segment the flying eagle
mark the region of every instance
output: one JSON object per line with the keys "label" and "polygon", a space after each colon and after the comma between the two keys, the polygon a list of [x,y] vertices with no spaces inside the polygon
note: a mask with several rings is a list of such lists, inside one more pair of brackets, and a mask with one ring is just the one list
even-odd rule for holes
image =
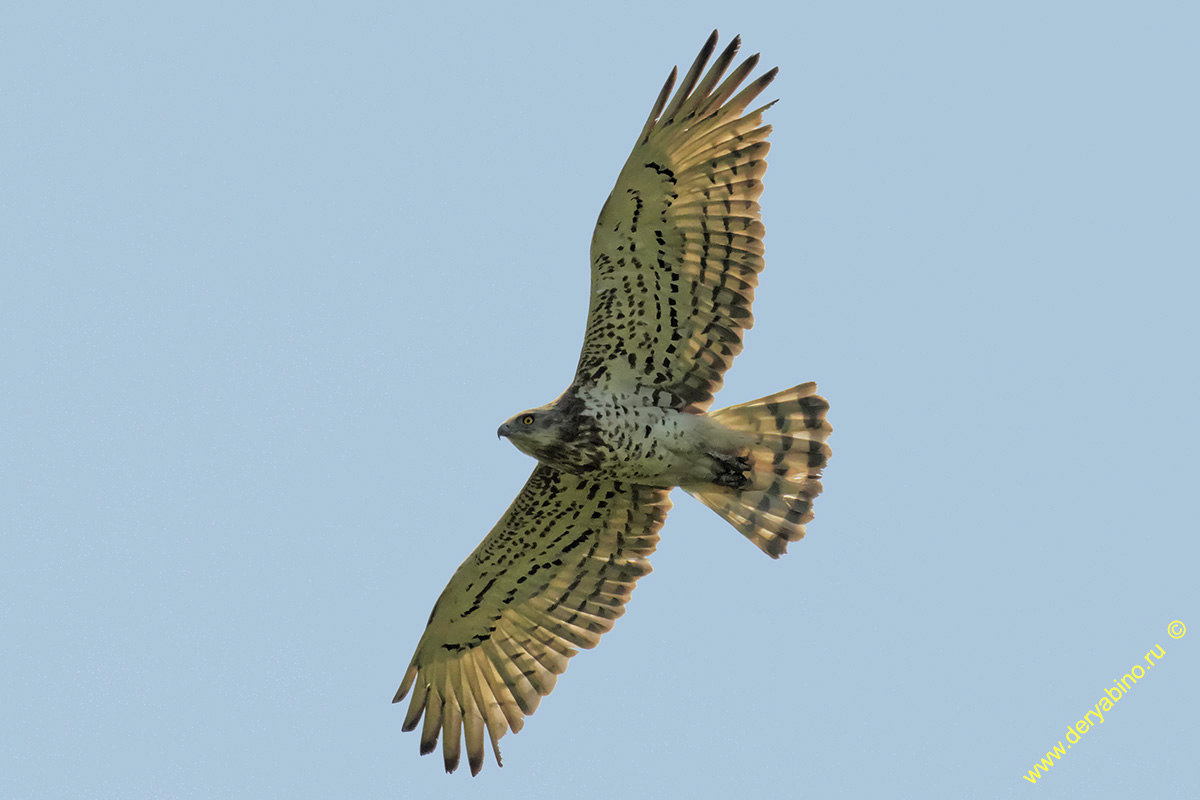
{"label": "flying eagle", "polygon": [[718,41],[714,30],[672,97],[677,71],[672,70],[599,217],[592,239],[590,309],[582,352],[573,382],[557,400],[511,417],[497,432],[539,463],[513,503],[472,554],[460,565],[437,601],[393,703],[413,692],[402,730],[412,731],[424,717],[419,751],[431,753],[441,734],[446,771],[457,768],[463,738],[472,775],[483,767],[485,736],[500,764],[499,738],[520,729],[579,648],[592,648],[622,613],[637,580],[646,574],[676,485],[714,510],[772,558],[803,536],[830,451],[826,403],[810,382],[747,403],[706,413],[752,322],[751,305],[764,253],[759,203],[770,129],[761,116],[771,104],[745,111],[778,73],[774,68],[740,88],[759,60],[753,54],[724,77],[740,46],[736,37],[703,73]]}

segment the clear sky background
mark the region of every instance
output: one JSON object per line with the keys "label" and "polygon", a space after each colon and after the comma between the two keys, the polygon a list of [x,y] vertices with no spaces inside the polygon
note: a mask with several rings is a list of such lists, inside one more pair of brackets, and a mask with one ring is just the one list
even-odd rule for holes
{"label": "clear sky background", "polygon": [[[8,3],[0,14],[0,527],[0,795],[6,798],[909,797],[1200,797],[1200,599],[1196,529],[1200,176],[1196,4],[1184,2],[447,4]],[[649,576],[600,648],[580,654],[521,734],[503,740],[506,767],[446,776],[390,703],[439,591],[520,488],[534,464],[493,433],[506,416],[553,398],[572,378],[587,309],[589,237],[597,214],[671,65],[687,66],[714,26],[781,68],[764,208],[767,254],[753,329],[717,403],[732,405],[812,378],[831,403],[834,455],[807,539],[776,563],[680,491]],[[1166,656],[1034,786],[1022,777],[1154,645]],[[1183,639],[1167,636],[1173,619],[1192,627]]]}

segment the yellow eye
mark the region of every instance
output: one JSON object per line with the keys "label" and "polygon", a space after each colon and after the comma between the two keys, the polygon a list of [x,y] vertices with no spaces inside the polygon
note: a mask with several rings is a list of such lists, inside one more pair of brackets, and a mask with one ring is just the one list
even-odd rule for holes
{"label": "yellow eye", "polygon": [[525,415],[522,419],[522,423],[525,425],[532,425],[534,421],[533,415]]}

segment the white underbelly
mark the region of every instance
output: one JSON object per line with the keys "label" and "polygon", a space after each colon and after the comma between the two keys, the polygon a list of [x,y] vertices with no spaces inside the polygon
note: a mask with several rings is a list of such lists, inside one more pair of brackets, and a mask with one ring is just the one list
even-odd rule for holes
{"label": "white underbelly", "polygon": [[601,469],[617,478],[655,486],[675,486],[707,479],[713,465],[708,455],[712,448],[716,425],[702,416],[656,407],[638,407],[600,421],[604,429],[604,437],[608,445],[606,462]]}

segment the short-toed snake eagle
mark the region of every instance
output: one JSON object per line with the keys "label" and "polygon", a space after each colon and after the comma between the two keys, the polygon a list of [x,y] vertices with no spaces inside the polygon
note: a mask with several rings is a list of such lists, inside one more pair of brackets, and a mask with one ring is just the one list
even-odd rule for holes
{"label": "short-toed snake eagle", "polygon": [[775,68],[741,87],[759,60],[752,55],[724,77],[740,46],[736,37],[704,72],[717,42],[715,30],[672,97],[673,69],[600,215],[591,244],[591,301],[584,343],[574,381],[557,400],[509,418],[497,432],[540,462],[511,507],[454,574],[435,605],[394,702],[413,692],[402,729],[413,730],[424,717],[419,749],[431,753],[441,734],[446,771],[457,767],[463,739],[472,774],[481,770],[486,738],[500,763],[498,740],[510,730],[518,732],[579,648],[592,648],[622,613],[637,580],[651,571],[647,558],[655,549],[675,485],[702,501],[773,558],[804,535],[828,456],[827,404],[811,382],[751,402],[706,413],[752,322],[751,302],[764,259],[759,205],[770,127],[761,121],[767,106],[745,111],[777,74]]}

